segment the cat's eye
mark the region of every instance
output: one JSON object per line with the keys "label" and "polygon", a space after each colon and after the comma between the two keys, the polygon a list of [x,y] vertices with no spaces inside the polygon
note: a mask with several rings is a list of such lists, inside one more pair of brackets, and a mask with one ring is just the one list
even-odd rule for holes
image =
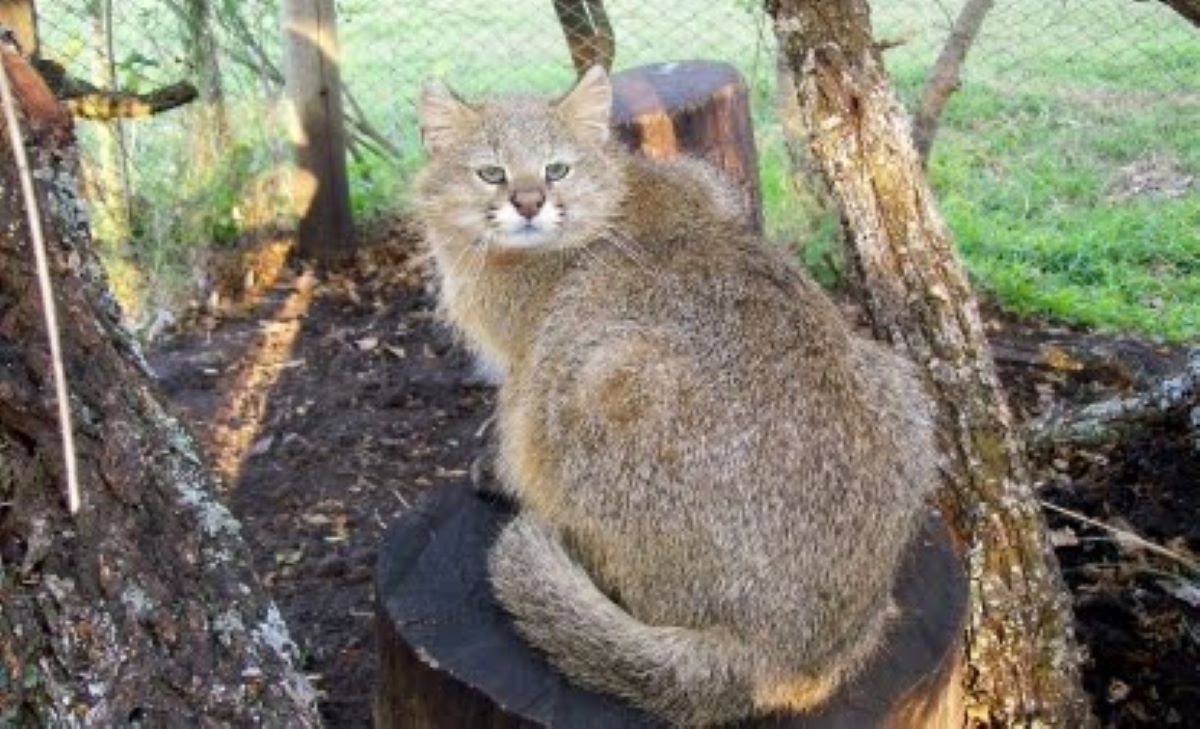
{"label": "cat's eye", "polygon": [[570,166],[565,163],[558,162],[547,164],[545,168],[545,175],[547,180],[552,182],[561,180],[566,177],[570,170]]}
{"label": "cat's eye", "polygon": [[496,185],[504,183],[506,179],[506,173],[504,167],[493,165],[489,165],[478,168],[476,172],[479,178],[486,183]]}

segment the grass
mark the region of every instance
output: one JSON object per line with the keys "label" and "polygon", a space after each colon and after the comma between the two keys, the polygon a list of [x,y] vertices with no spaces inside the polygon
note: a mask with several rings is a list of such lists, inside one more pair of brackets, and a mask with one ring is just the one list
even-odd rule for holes
{"label": "grass", "polygon": [[[1200,183],[1178,197],[1117,194],[1124,169],[1141,160],[1154,159],[1180,176],[1200,177],[1200,90],[1192,79],[1200,78],[1200,34],[1164,7],[1117,0],[1071,0],[1050,6],[1033,0],[1016,0],[998,5],[969,59],[964,88],[950,100],[931,161],[930,177],[976,287],[1006,309],[1109,330],[1131,331],[1174,341],[1200,338]],[[837,278],[832,255],[837,220],[817,209],[792,178],[774,105],[773,49],[753,16],[736,2],[703,4],[698,0],[656,5],[609,0],[618,39],[618,68],[652,60],[703,56],[734,61],[751,80],[768,235],[794,248],[826,283]],[[475,5],[462,0],[443,0],[415,7],[404,21],[410,42],[401,49],[406,93],[386,101],[405,151],[404,163],[388,171],[375,164],[354,192],[356,208],[365,213],[396,208],[396,195],[421,157],[413,142],[412,95],[422,78],[440,74],[469,95],[504,88],[562,89],[570,80],[561,37],[551,13],[515,11],[505,4]],[[909,41],[885,56],[900,97],[911,104],[938,49],[945,21],[935,2],[874,2],[877,37],[909,37]],[[364,90],[390,66],[367,37],[350,33],[346,69],[352,85]],[[466,29],[453,52],[437,53],[445,43],[435,16]],[[381,24],[388,18],[362,3],[356,11]]]}
{"label": "grass", "polygon": [[1177,160],[1181,168],[1197,170],[1195,133],[1188,128],[1188,106],[1163,100],[1130,108],[1082,108],[1074,102],[1040,96],[997,100],[997,95],[978,87],[962,93],[932,162],[931,173],[946,217],[977,284],[1005,306],[1019,313],[1038,313],[1108,329],[1138,331],[1174,340],[1195,339],[1200,330],[1200,197],[1195,191],[1174,199],[1145,195],[1120,199],[1112,189],[1122,168],[1148,155]]}
{"label": "grass", "polygon": [[[1131,3],[1127,0],[1009,0],[996,5],[968,61],[965,83],[947,107],[929,170],[941,207],[977,287],[1007,309],[1110,330],[1127,330],[1175,341],[1200,340],[1200,182],[1178,195],[1122,194],[1133,166],[1148,166],[1181,178],[1200,176],[1200,33],[1160,3]],[[467,95],[514,88],[560,90],[572,77],[560,29],[547,4],[428,0],[397,7],[371,0],[340,0],[343,77],[372,122],[402,150],[398,163],[368,156],[351,162],[352,204],[359,220],[403,208],[407,183],[420,160],[413,101],[424,78],[442,76]],[[838,275],[831,254],[838,225],[793,180],[775,110],[774,48],[754,0],[677,0],[667,3],[608,0],[618,42],[618,69],[650,61],[703,57],[735,63],[750,80],[769,235],[801,256],[828,283]],[[260,153],[230,159],[235,174],[190,181],[180,131],[167,131],[170,122],[139,122],[136,193],[153,212],[134,247],[149,281],[162,280],[189,251],[237,233],[238,196],[245,180],[268,173],[279,157],[261,151],[271,143],[261,121],[243,113],[254,133],[245,142]],[[939,0],[876,0],[872,4],[877,37],[908,39],[885,56],[901,99],[912,103],[943,38],[947,20]],[[153,0],[132,0],[128,8],[151,8]],[[160,58],[131,44],[127,51]],[[261,104],[261,97],[246,96],[244,104]],[[136,24],[126,42],[138,43]]]}

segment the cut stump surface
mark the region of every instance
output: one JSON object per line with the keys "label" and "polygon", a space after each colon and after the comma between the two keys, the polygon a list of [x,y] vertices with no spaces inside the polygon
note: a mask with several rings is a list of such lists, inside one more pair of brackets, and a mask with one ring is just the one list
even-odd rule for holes
{"label": "cut stump surface", "polygon": [[728,64],[710,61],[686,61],[646,65],[625,70],[613,76],[613,101],[612,122],[617,138],[628,148],[653,159],[687,155],[705,160],[717,167],[741,190],[748,223],[757,233],[762,231],[761,191],[747,86],[737,69]]}
{"label": "cut stump surface", "polygon": [[[522,641],[492,597],[486,574],[487,549],[511,513],[506,505],[463,486],[444,486],[393,526],[381,547],[376,577],[380,670],[376,696],[376,727],[418,729],[429,727],[656,727],[654,719],[619,700],[574,687]],[[959,559],[941,518],[931,514],[905,562],[895,597],[902,615],[893,628],[886,646],[868,669],[821,710],[805,716],[775,717],[744,722],[743,727],[854,728],[873,726],[916,727],[957,726],[961,719],[960,692],[962,668],[959,657],[967,588]]]}

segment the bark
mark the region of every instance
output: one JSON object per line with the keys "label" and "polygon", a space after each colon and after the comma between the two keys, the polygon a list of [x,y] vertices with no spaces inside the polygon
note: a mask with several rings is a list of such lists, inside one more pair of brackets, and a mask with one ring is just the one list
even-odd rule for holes
{"label": "bark", "polygon": [[1092,445],[1114,442],[1131,432],[1178,417],[1186,417],[1196,432],[1197,444],[1200,448],[1200,348],[1190,353],[1186,369],[1182,372],[1161,380],[1142,392],[1125,397],[1118,397],[1094,403],[1073,412],[1050,412],[1029,424],[1027,437],[1031,448],[1038,450],[1049,449],[1059,444]]}
{"label": "bark", "polygon": [[92,248],[84,208],[76,192],[77,160],[70,117],[23,59],[4,47],[3,62],[17,88],[46,233],[50,270],[56,285],[65,366],[71,389],[83,496],[81,512],[70,518],[63,504],[58,425],[24,203],[6,130],[0,148],[0,389],[0,726],[148,726],[315,726],[314,694],[292,663],[293,646],[281,618],[250,569],[250,556],[231,514],[213,499],[213,485],[193,439],[160,403],[134,341],[124,329]]}
{"label": "bark", "polygon": [[906,120],[872,43],[866,0],[772,0],[768,3],[781,49],[798,80],[798,94],[813,153],[845,213],[850,232],[848,255],[867,289],[866,306],[875,334],[906,350],[923,367],[941,412],[947,504],[965,544],[972,592],[967,634],[967,717],[972,723],[1004,726],[1042,724],[1076,726],[1090,721],[1080,683],[1070,604],[1028,479],[1026,459],[999,384],[976,304],[948,230],[938,213]]}
{"label": "bark", "polygon": [[581,75],[594,65],[603,65],[606,70],[611,70],[615,55],[615,37],[604,5],[603,0],[554,0],[553,5],[563,31],[575,70]]}
{"label": "bark", "polygon": [[970,48],[981,29],[984,19],[994,4],[994,0],[966,0],[934,65],[923,89],[919,107],[914,119],[914,142],[923,162],[927,162],[932,144],[937,132],[942,112],[950,96],[959,88],[963,63]]}

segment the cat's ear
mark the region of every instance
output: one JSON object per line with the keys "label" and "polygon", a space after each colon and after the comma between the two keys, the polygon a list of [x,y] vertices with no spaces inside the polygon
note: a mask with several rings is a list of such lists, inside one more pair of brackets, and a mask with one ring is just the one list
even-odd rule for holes
{"label": "cat's ear", "polygon": [[598,145],[603,144],[609,138],[612,100],[612,85],[603,65],[594,65],[582,76],[573,89],[564,96],[556,105],[559,112],[564,120],[582,141]]}
{"label": "cat's ear", "polygon": [[469,126],[476,116],[476,111],[439,80],[432,80],[425,85],[418,103],[418,115],[421,134],[425,148],[431,154],[439,153],[451,145],[464,128]]}

